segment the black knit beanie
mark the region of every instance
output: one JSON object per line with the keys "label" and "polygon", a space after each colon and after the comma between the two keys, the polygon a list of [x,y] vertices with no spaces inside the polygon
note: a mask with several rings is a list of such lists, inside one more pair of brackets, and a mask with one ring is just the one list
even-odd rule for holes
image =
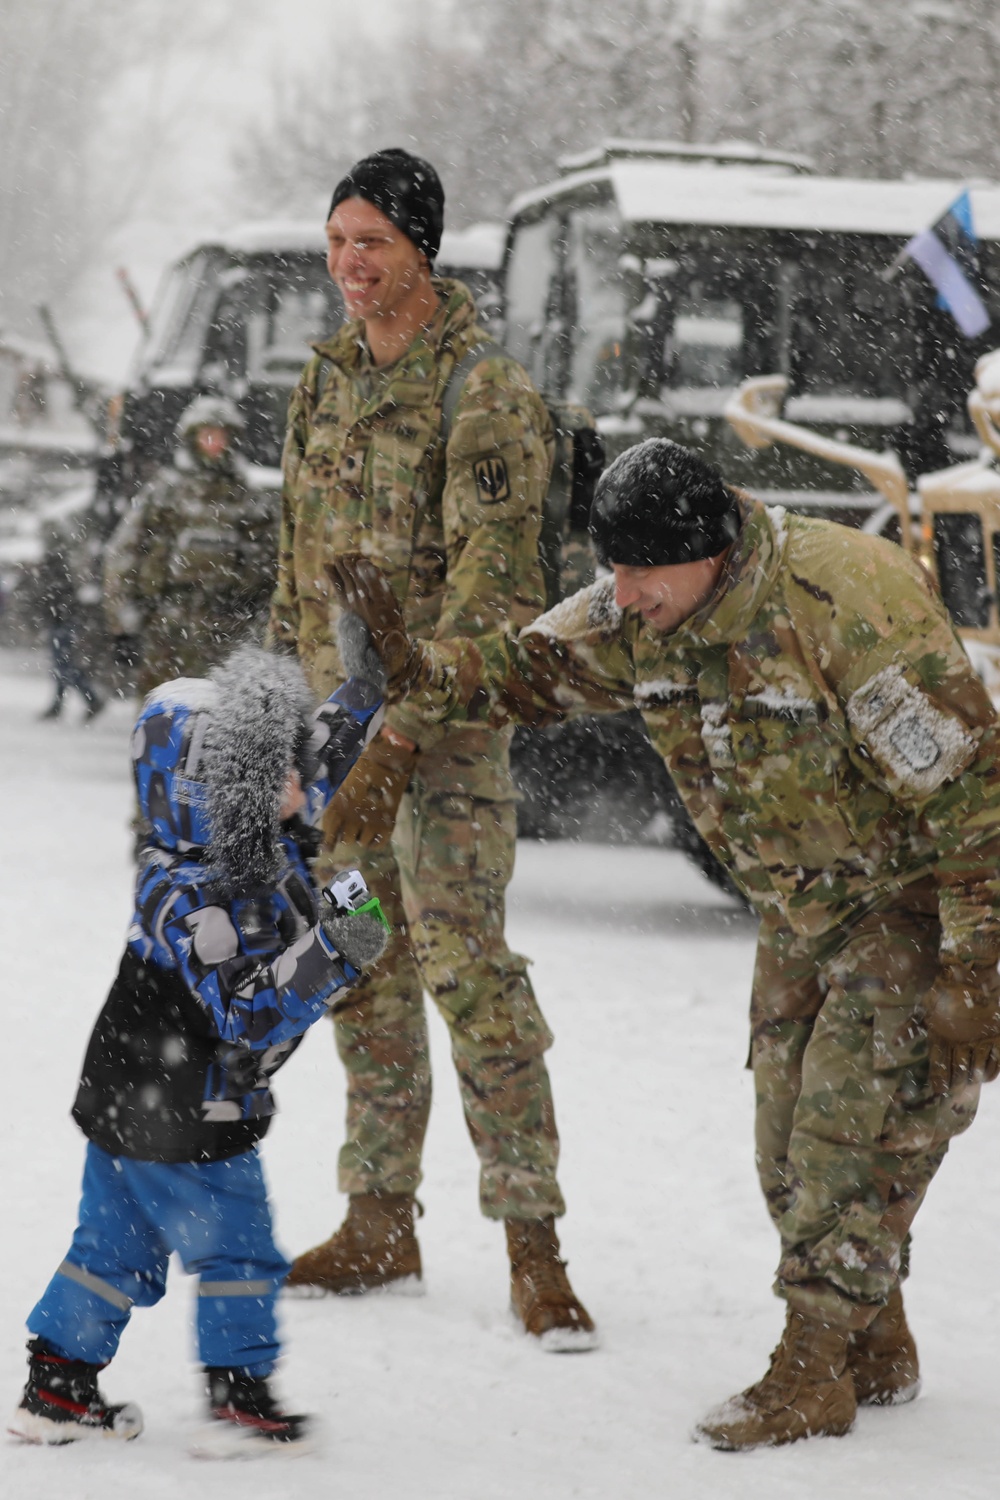
{"label": "black knit beanie", "polygon": [[432,264],[439,251],[444,219],[444,191],[437,173],[430,163],[400,148],[390,148],[378,152],[357,162],[335,188],[327,218],[346,199],[359,196],[373,204],[423,252]]}
{"label": "black knit beanie", "polygon": [[599,478],[590,514],[589,529],[599,561],[604,565],[657,566],[692,562],[717,555],[732,543],[741,529],[737,497],[714,467],[683,446],[666,439],[650,439],[623,452]]}

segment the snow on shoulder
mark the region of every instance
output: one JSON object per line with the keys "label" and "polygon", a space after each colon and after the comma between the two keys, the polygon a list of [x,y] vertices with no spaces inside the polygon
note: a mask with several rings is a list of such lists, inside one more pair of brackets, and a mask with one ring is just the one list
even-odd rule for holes
{"label": "snow on shoulder", "polygon": [[621,628],[622,612],[615,602],[615,582],[612,575],[599,578],[592,584],[565,599],[531,623],[521,632],[522,636],[532,633],[544,635],[547,639],[565,641],[578,640],[596,633],[605,638],[612,638]]}

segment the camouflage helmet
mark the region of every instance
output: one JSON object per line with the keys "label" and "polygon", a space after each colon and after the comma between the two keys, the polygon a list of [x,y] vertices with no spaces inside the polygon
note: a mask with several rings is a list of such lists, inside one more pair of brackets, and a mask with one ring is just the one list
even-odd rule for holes
{"label": "camouflage helmet", "polygon": [[245,419],[232,401],[222,396],[202,394],[195,398],[182,413],[175,429],[175,436],[181,443],[190,438],[200,427],[217,426],[235,433],[243,432],[246,426]]}

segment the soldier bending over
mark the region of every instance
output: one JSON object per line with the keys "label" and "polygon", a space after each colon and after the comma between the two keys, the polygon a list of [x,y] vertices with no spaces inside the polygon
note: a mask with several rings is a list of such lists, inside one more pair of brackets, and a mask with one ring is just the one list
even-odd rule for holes
{"label": "soldier bending over", "polygon": [[910,1226],[952,1137],[971,1124],[982,1083],[1000,1068],[1000,772],[997,716],[922,569],[888,542],[827,522],[788,515],[731,490],[713,468],[673,442],[652,440],[622,454],[600,480],[591,516],[591,537],[610,573],[515,634],[430,644],[409,640],[389,588],[362,558],[334,565],[346,602],[365,617],[390,669],[396,694],[409,685],[423,713],[490,723],[550,724],[577,715],[637,706],[699,830],[756,907],[762,921],[751,1005],[757,1160],[764,1197],[782,1242],[775,1289],[788,1305],[785,1332],[763,1379],[702,1419],[695,1436],[721,1449],[743,1449],[850,1430],[858,1403],[898,1403],[918,1394],[917,1352],[904,1317],[900,1286],[907,1273]]}

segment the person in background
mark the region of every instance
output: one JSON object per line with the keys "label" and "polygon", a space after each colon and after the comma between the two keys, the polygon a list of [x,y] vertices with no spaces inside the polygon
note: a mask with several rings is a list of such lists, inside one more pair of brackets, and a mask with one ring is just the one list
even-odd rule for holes
{"label": "person in background", "polygon": [[274,582],[277,529],[277,500],[251,489],[236,444],[245,424],[242,415],[229,399],[203,395],[191,402],[176,425],[176,455],[139,492],[108,543],[104,564],[104,612],[118,667],[135,671],[137,691],[143,697],[160,683],[180,675],[201,676],[261,628]]}
{"label": "person in background", "polygon": [[75,688],[85,703],[84,723],[90,723],[105,707],[105,699],[91,680],[86,664],[81,660],[81,611],[80,586],[74,575],[72,538],[65,525],[50,521],[43,530],[43,555],[36,574],[37,599],[50,645],[55,693],[51,703],[40,716],[44,720],[54,720],[61,716],[67,691]]}

